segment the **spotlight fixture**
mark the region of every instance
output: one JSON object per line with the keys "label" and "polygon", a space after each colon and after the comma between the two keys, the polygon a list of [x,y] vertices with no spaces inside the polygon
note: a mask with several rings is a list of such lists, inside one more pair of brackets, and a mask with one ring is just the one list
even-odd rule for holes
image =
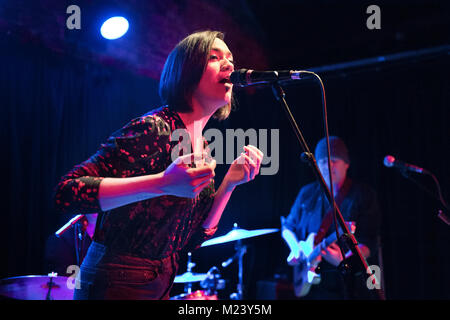
{"label": "spotlight fixture", "polygon": [[125,18],[120,16],[116,16],[108,19],[102,24],[100,31],[102,36],[107,39],[112,40],[117,39],[121,37],[128,31],[129,25],[128,20]]}

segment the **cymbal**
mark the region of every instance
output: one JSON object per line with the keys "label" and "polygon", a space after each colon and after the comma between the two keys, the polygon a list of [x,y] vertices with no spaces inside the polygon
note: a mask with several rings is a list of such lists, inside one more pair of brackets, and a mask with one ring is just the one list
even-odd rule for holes
{"label": "cymbal", "polygon": [[262,235],[279,231],[279,229],[273,228],[269,229],[249,230],[237,228],[233,228],[228,234],[208,240],[202,243],[201,247],[204,247],[219,244],[230,242],[247,238],[254,237]]}
{"label": "cymbal", "polygon": [[21,276],[2,279],[0,281],[0,295],[9,298],[23,300],[46,300],[49,289],[50,278],[52,278],[52,287],[51,287],[49,299],[54,300],[73,300],[73,289],[69,289],[68,281],[68,277],[59,276],[31,275],[26,276]]}
{"label": "cymbal", "polygon": [[207,275],[206,273],[197,273],[187,272],[181,275],[177,276],[176,275],[174,282],[177,283],[185,283],[202,281],[206,279]]}

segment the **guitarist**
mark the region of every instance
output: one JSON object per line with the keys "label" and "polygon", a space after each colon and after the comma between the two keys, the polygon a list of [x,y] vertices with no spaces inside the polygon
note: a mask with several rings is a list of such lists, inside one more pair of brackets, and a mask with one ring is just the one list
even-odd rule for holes
{"label": "guitarist", "polygon": [[[347,175],[350,162],[347,147],[342,139],[331,135],[330,140],[331,170],[335,200],[346,222],[354,220],[356,229],[355,235],[362,253],[368,261],[368,265],[377,264],[377,239],[379,232],[379,224],[380,214],[375,192],[368,186],[351,180]],[[331,208],[318,183],[317,181],[302,187],[286,219],[282,218],[282,235],[291,250],[287,263],[297,269],[304,256],[298,254],[295,244],[300,240],[305,240],[311,232],[316,233],[314,240],[314,246],[320,245],[323,240],[335,232],[334,220]],[[311,286],[305,299],[368,299],[372,297],[367,288],[365,280],[357,278],[347,279],[344,283],[344,278],[337,268],[343,258],[339,246],[334,242],[327,247],[323,248],[319,257],[320,283]],[[317,145],[315,151],[315,157],[320,171],[329,186],[326,138],[322,138]],[[300,291],[298,281],[293,281],[296,292]],[[345,252],[347,257],[352,252]]]}

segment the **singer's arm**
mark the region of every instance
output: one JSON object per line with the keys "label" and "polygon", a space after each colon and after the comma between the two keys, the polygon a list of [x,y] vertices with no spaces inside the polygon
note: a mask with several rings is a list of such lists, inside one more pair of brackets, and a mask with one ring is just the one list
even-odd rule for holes
{"label": "singer's arm", "polygon": [[164,195],[163,187],[164,183],[163,171],[162,173],[137,177],[121,178],[103,178],[100,184],[98,197],[100,206],[102,211],[106,211],[135,202],[152,198]]}
{"label": "singer's arm", "polygon": [[144,166],[150,172],[157,172],[156,161],[151,160],[156,156],[165,156],[161,152],[170,142],[170,136],[166,133],[170,131],[167,123],[161,119],[148,116],[130,121],[126,126],[114,133],[100,149],[88,159],[75,167],[62,177],[55,189],[54,198],[56,211],[63,213],[94,213],[107,210],[136,201],[162,195],[161,184],[162,180],[161,173],[145,175],[139,174]]}
{"label": "singer's arm", "polygon": [[218,189],[215,194],[214,201],[210,211],[205,221],[203,222],[202,227],[206,229],[215,228],[218,224],[225,208],[230,198],[233,191],[234,191],[235,187],[231,186],[225,179]]}
{"label": "singer's arm", "polygon": [[194,249],[198,247],[215,233],[219,222],[232,193],[238,185],[248,182],[254,179],[260,168],[260,165],[262,161],[263,153],[253,146],[247,146],[243,148],[246,150],[246,154],[243,154],[231,164],[221,184],[215,193],[213,203],[208,211],[204,220],[201,225],[200,232],[196,232],[186,250],[190,249]]}
{"label": "singer's arm", "polygon": [[[215,162],[207,166],[196,168],[192,168],[186,167],[183,163],[184,160],[190,158],[193,154],[189,154],[178,158],[165,170],[157,174],[153,174],[134,177],[115,178],[107,177],[98,178],[100,182],[98,186],[98,195],[93,199],[97,198],[101,211],[107,211],[129,204],[139,201],[145,200],[164,195],[172,195],[180,197],[193,197],[198,195],[205,186],[209,184],[214,175]],[[88,192],[86,189],[81,192]],[[86,179],[90,177],[82,177]]]}
{"label": "singer's arm", "polygon": [[203,228],[213,228],[217,226],[224,210],[228,202],[235,187],[239,185],[253,180],[259,172],[261,163],[262,163],[263,154],[260,150],[253,146],[249,145],[244,147],[246,154],[242,153],[241,156],[234,160],[225,176],[223,181],[216,193],[212,207],[206,219],[203,224]]}

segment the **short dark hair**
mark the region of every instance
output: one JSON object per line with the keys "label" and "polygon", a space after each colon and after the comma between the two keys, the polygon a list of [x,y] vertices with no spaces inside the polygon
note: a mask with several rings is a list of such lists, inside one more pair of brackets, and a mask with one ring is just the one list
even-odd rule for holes
{"label": "short dark hair", "polygon": [[[213,43],[216,38],[223,40],[224,36],[223,32],[207,30],[197,32],[189,35],[179,42],[169,55],[165,63],[161,76],[159,86],[159,94],[162,100],[163,104],[167,104],[172,110],[180,112],[188,112],[192,110],[191,101],[193,93],[199,83],[208,63],[208,59]],[[227,118],[231,110],[231,102],[215,112],[213,117],[222,120]]]}

